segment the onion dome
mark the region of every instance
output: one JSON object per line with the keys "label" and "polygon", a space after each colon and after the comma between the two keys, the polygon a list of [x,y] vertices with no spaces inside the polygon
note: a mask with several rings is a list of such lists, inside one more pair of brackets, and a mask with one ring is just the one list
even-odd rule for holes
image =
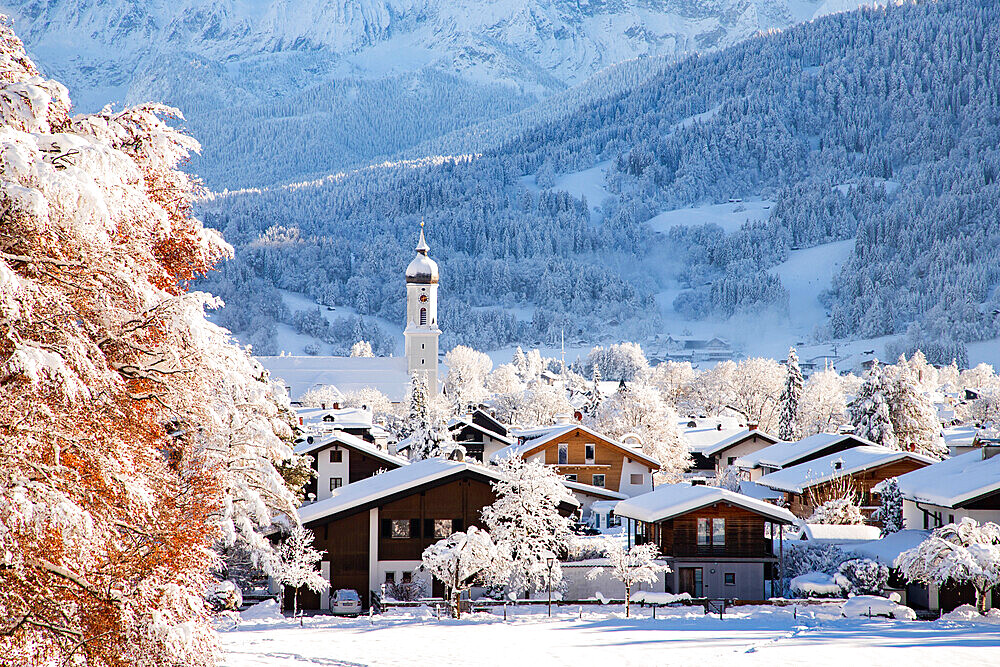
{"label": "onion dome", "polygon": [[436,262],[429,258],[427,254],[429,247],[425,239],[423,231],[423,223],[421,223],[421,228],[419,241],[416,247],[417,256],[411,261],[406,270],[406,283],[429,284],[436,284],[439,280],[439,275],[438,266]]}

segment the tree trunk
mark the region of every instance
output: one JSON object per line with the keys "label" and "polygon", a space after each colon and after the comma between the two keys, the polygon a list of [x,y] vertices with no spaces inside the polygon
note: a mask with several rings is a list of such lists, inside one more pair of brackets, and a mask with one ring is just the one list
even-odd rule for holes
{"label": "tree trunk", "polygon": [[629,618],[630,614],[630,586],[626,583],[625,590],[625,597],[626,617]]}
{"label": "tree trunk", "polygon": [[980,615],[984,615],[987,613],[986,602],[987,593],[988,594],[991,587],[986,586],[981,587],[977,585],[974,586],[976,595],[976,607],[977,611]]}
{"label": "tree trunk", "polygon": [[457,589],[454,593],[456,616],[457,619],[460,619],[461,613],[460,601],[461,591]]}
{"label": "tree trunk", "polygon": [[293,618],[298,615],[297,611],[297,607],[299,591],[299,587],[295,587],[293,595]]}

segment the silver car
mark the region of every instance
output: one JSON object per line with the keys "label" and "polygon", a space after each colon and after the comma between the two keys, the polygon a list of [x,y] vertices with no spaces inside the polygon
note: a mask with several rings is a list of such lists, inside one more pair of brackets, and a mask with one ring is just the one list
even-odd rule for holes
{"label": "silver car", "polygon": [[331,599],[330,609],[332,614],[338,615],[357,616],[361,614],[362,608],[360,597],[358,593],[352,589],[339,589],[334,594]]}

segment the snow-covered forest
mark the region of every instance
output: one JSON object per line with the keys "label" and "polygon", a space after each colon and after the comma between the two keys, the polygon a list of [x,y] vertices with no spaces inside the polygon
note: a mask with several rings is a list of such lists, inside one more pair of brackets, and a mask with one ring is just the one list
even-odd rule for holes
{"label": "snow-covered forest", "polygon": [[[903,352],[922,348],[936,362],[962,358],[963,343],[996,336],[998,184],[998,9],[993,2],[919,2],[832,16],[672,65],[632,90],[578,108],[566,116],[525,129],[480,156],[371,167],[299,186],[220,195],[202,204],[207,223],[222,230],[239,251],[205,286],[229,302],[222,320],[263,352],[274,350],[275,286],[305,293],[322,303],[350,305],[363,314],[401,320],[400,276],[418,220],[426,220],[445,279],[441,316],[446,348],[460,342],[487,349],[526,340],[556,341],[561,331],[593,341],[603,338],[641,339],[663,325],[653,299],[666,278],[682,286],[674,304],[679,313],[726,316],[746,310],[787,310],[787,291],[769,271],[794,249],[855,238],[854,251],[823,297],[830,318],[812,333],[818,339],[906,335]],[[645,223],[663,211],[690,205],[756,197],[773,201],[769,217],[728,234],[712,226],[688,225],[656,233]],[[605,164],[604,200],[586,201],[552,186],[562,176]],[[503,307],[533,306],[527,317],[517,318]]]}

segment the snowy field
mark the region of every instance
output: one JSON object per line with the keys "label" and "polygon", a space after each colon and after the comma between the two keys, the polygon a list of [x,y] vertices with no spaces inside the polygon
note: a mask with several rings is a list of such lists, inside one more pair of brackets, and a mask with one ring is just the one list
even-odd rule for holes
{"label": "snowy field", "polygon": [[722,619],[703,616],[700,607],[659,609],[653,621],[650,609],[633,608],[633,618],[625,619],[621,606],[582,607],[571,606],[557,610],[549,620],[543,607],[521,608],[505,622],[501,614],[478,613],[460,620],[438,620],[427,610],[398,610],[373,618],[306,617],[303,628],[295,621],[277,618],[243,621],[239,628],[221,632],[226,667],[252,667],[359,666],[546,665],[644,666],[658,664],[685,665],[801,665],[809,667],[863,665],[994,665],[1000,655],[1000,626],[951,621],[902,621],[840,618],[838,604],[797,608],[794,619],[792,608],[740,607]]}

